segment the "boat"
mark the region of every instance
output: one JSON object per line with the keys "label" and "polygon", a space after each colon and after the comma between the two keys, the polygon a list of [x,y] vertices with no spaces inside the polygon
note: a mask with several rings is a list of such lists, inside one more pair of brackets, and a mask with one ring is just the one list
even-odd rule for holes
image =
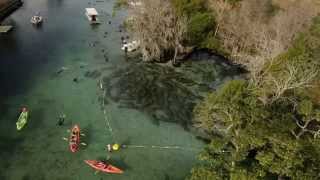
{"label": "boat", "polygon": [[36,15],[32,17],[30,21],[31,23],[37,25],[41,24],[43,20],[42,16]]}
{"label": "boat", "polygon": [[101,161],[91,160],[85,160],[85,164],[86,163],[93,168],[98,171],[101,171],[106,173],[117,174],[122,174],[123,172],[122,170],[116,167],[109,164],[105,163]]}
{"label": "boat", "polygon": [[22,111],[16,123],[17,130],[21,130],[25,125],[27,123],[28,117],[28,112],[27,108],[23,107],[22,110]]}
{"label": "boat", "polygon": [[129,43],[124,43],[124,44],[121,49],[125,51],[127,49],[128,52],[132,52],[136,50],[140,47],[140,42],[138,41],[133,41]]}
{"label": "boat", "polygon": [[69,146],[72,153],[73,151],[73,153],[78,151],[79,150],[80,142],[80,129],[78,125],[74,125],[72,129],[71,130],[69,141]]}
{"label": "boat", "polygon": [[86,12],[85,14],[90,22],[92,23],[90,24],[98,24],[100,23],[98,17],[97,19],[98,13],[95,8],[86,8]]}
{"label": "boat", "polygon": [[142,4],[142,2],[140,1],[135,1],[137,2],[131,1],[130,0],[129,5],[130,5],[134,7],[137,6],[141,6]]}

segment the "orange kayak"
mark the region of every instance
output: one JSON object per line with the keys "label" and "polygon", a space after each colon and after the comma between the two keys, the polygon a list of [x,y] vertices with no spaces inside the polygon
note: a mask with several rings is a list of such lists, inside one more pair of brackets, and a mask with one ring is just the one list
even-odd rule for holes
{"label": "orange kayak", "polygon": [[104,163],[104,162],[93,160],[85,160],[85,164],[86,163],[93,168],[99,171],[101,171],[107,173],[118,174],[122,174],[123,172],[122,170],[109,164]]}
{"label": "orange kayak", "polygon": [[71,152],[75,152],[78,151],[80,144],[80,129],[78,125],[74,125],[72,129],[71,130],[69,141],[69,145]]}

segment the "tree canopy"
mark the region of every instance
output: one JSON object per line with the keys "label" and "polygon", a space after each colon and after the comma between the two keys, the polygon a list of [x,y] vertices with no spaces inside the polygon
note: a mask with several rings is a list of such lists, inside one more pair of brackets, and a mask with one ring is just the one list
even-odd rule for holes
{"label": "tree canopy", "polygon": [[318,88],[313,86],[319,76],[320,28],[320,18],[316,17],[309,31],[299,34],[294,42],[287,52],[281,54],[272,61],[266,63],[260,72],[260,81],[234,80],[227,83],[216,92],[211,92],[194,110],[195,118],[194,122],[196,127],[204,129],[211,135],[211,142],[199,156],[203,163],[193,169],[190,176],[190,180],[203,179],[232,179],[236,180],[257,179],[291,179],[296,180],[319,179],[320,163],[320,109],[319,102],[314,100],[309,88]]}

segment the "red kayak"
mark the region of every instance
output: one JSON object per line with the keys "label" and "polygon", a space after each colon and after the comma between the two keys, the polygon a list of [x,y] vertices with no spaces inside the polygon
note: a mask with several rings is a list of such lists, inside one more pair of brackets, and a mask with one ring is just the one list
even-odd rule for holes
{"label": "red kayak", "polygon": [[80,144],[80,129],[78,125],[74,125],[72,129],[71,128],[71,132],[69,140],[69,145],[71,152],[75,152],[78,151]]}
{"label": "red kayak", "polygon": [[101,171],[107,173],[118,174],[122,174],[123,172],[122,170],[109,164],[104,163],[104,162],[93,160],[85,160],[85,164],[86,163],[93,168],[99,171]]}

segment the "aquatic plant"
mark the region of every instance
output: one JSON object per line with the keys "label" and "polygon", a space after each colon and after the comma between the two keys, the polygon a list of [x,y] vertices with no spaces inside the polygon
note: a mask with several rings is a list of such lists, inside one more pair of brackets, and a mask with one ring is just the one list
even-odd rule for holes
{"label": "aquatic plant", "polygon": [[151,63],[133,62],[128,66],[118,70],[109,76],[105,76],[103,79],[103,85],[107,92],[106,98],[108,98],[116,102],[118,102],[120,107],[132,108],[140,110],[148,114],[158,123],[158,121],[164,121],[180,123],[183,127],[187,128],[191,123],[193,109],[196,103],[203,97],[204,93],[214,88],[211,84],[216,84],[215,80],[220,78],[218,76],[222,74],[227,76],[229,70],[231,75],[235,72],[223,67],[222,65],[214,61],[208,60],[203,61],[188,61],[179,68],[170,67],[163,65]]}

